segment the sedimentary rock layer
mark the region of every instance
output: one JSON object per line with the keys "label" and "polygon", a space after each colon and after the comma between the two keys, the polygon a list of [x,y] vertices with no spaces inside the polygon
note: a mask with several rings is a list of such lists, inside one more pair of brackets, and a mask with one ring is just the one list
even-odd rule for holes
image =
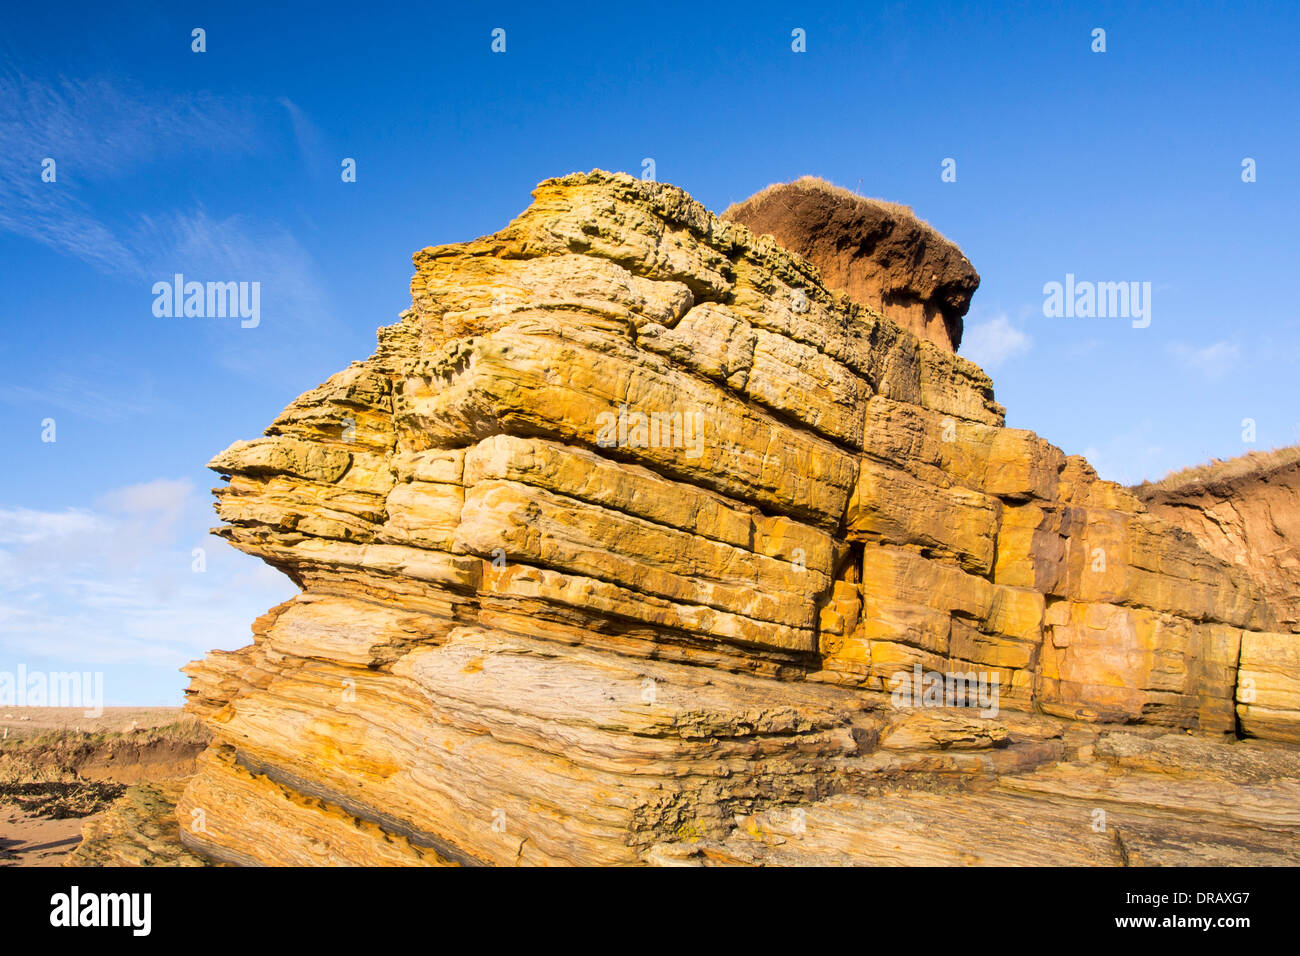
{"label": "sedimentary rock layer", "polygon": [[1133,490],[1154,514],[1190,532],[1204,549],[1247,572],[1271,607],[1282,629],[1300,634],[1300,445],[1265,453],[1256,453],[1179,472],[1160,482],[1142,485]]}
{"label": "sedimentary rock layer", "polygon": [[[975,365],[830,288],[813,263],[739,223],[719,219],[674,187],[597,172],[542,182],[530,207],[497,234],[416,254],[411,308],[380,334],[378,350],[294,401],[261,436],[217,455],[219,535],[289,574],[302,593],[254,622],[254,644],[190,664],[189,707],[211,727],[215,740],[177,806],[183,843],[205,857],[228,863],[552,864],[668,862],[684,839],[730,847],[737,820],[817,806],[842,817],[884,784],[991,782],[1051,768],[1116,726],[1207,735],[1295,739],[1294,660],[1276,649],[1277,618],[1250,578],[1033,433],[1006,428],[989,379]],[[1061,860],[1110,860],[1115,846],[1080,833]],[[1009,825],[1002,793],[968,805],[994,831]],[[957,278],[928,284],[927,301],[962,310]],[[1031,824],[1046,834],[1061,822],[1038,813]],[[988,860],[1026,862],[1011,849]]]}

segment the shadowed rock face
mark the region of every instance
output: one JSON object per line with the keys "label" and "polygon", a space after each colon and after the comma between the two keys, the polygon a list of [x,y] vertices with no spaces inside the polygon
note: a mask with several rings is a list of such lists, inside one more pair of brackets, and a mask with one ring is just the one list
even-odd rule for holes
{"label": "shadowed rock face", "polygon": [[[218,454],[220,535],[289,574],[303,592],[255,621],[251,645],[191,663],[187,705],[215,735],[176,808],[187,848],[225,863],[584,864],[763,861],[762,839],[804,810],[825,825],[815,859],[893,862],[1106,862],[1145,860],[1295,859],[1296,790],[1275,781],[1282,759],[1233,738],[1237,729],[1286,741],[1300,724],[1289,659],[1243,654],[1266,639],[1274,618],[1246,577],[1146,511],[1134,496],[1027,431],[1006,428],[989,379],[974,364],[829,290],[810,262],[739,223],[718,219],[676,187],[596,172],[542,182],[530,207],[497,234],[416,254],[411,308],[380,334],[378,351],[298,398],[258,437]],[[1128,845],[1091,828],[1087,808],[1101,798],[1133,815]],[[1152,739],[1173,731],[1201,733],[1204,746],[1170,767]],[[1238,701],[1240,659],[1272,674],[1249,703]],[[893,804],[882,788],[952,790],[953,806],[915,794]],[[969,781],[1000,787],[977,800],[962,792]],[[1021,820],[1045,836],[1026,854]],[[1224,794],[1250,783],[1252,798],[1235,806]],[[955,675],[984,685],[954,697]],[[936,689],[921,671],[953,678]],[[1238,765],[1212,756],[1237,747]],[[972,825],[938,824],[954,812]]]}
{"label": "shadowed rock face", "polygon": [[962,339],[963,318],[979,282],[978,274],[958,248],[902,205],[867,199],[811,176],[772,186],[723,212],[722,218],[744,224],[756,234],[773,236],[780,244],[817,266],[826,287],[879,311],[912,333],[954,352]]}

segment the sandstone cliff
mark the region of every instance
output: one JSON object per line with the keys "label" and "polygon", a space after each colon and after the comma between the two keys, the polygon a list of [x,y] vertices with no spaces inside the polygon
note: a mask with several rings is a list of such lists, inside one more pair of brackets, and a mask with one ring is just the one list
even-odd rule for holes
{"label": "sandstone cliff", "polygon": [[1143,484],[1133,490],[1151,512],[1191,533],[1201,546],[1224,561],[1242,568],[1254,581],[1284,629],[1300,633],[1300,445],[1265,453],[1253,453],[1225,462],[1216,462],[1178,472],[1159,482]]}
{"label": "sandstone cliff", "polygon": [[[1293,741],[1300,721],[1296,658],[1282,656],[1239,704],[1242,647],[1275,646],[1276,616],[1249,576],[1148,511],[1139,499],[1027,431],[1006,428],[989,379],[975,365],[830,287],[812,262],[739,223],[717,218],[677,188],[598,172],[542,182],[531,206],[496,235],[418,252],[410,309],[380,334],[378,350],[290,404],[264,434],[218,454],[220,534],[289,574],[303,592],[255,622],[253,644],[190,664],[189,705],[215,736],[176,810],[187,849],[228,863],[551,864],[795,862],[1296,862],[1300,786],[1286,745],[1237,741],[1239,732]],[[922,284],[933,307],[965,310],[961,282]]]}
{"label": "sandstone cliff", "polygon": [[1146,483],[1134,490],[1153,513],[1190,533],[1206,551],[1242,569],[1252,580],[1275,616],[1279,633],[1250,635],[1243,643],[1239,670],[1242,725],[1246,730],[1299,741],[1290,710],[1278,712],[1269,704],[1281,694],[1294,698],[1300,691],[1300,445],[1265,453],[1253,453],[1225,462],[1219,461],[1174,473],[1158,483]]}

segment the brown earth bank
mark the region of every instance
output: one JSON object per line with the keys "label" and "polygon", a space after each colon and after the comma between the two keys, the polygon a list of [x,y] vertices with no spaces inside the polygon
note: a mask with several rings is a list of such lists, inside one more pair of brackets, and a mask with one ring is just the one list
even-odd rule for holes
{"label": "brown earth bank", "polygon": [[773,236],[781,245],[817,267],[826,288],[847,294],[854,301],[877,310],[912,333],[954,352],[962,339],[963,320],[980,277],[958,247],[903,205],[860,196],[815,177],[804,177],[788,184],[775,184],[726,210],[720,218],[744,224],[756,234]]}
{"label": "brown earth bank", "polygon": [[197,721],[174,708],[106,708],[101,715],[88,717],[80,708],[0,708],[0,865],[39,866],[58,865],[81,844],[83,826],[91,826],[134,785],[182,780],[194,772],[197,758],[211,737]]}

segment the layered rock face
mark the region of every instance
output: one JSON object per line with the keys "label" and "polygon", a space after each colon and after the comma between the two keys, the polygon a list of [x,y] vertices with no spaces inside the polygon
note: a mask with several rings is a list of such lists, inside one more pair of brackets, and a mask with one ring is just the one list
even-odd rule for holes
{"label": "layered rock face", "polygon": [[[1137,498],[1028,432],[1006,428],[989,379],[973,364],[828,287],[814,264],[741,224],[716,218],[678,188],[596,172],[542,182],[530,207],[496,235],[417,253],[411,308],[380,334],[378,351],[300,397],[259,437],[217,455],[219,534],[289,574],[303,592],[254,623],[254,644],[190,664],[189,707],[211,727],[215,740],[176,807],[184,845],[210,860],[246,864],[590,864],[736,862],[1082,862],[1295,861],[1295,784],[1276,781],[1293,753],[1235,739],[1238,721],[1254,736],[1295,739],[1294,658],[1238,704],[1242,648],[1275,643],[1276,616],[1247,576],[1149,512]],[[1045,834],[1073,830],[1029,860],[1005,827],[1028,818]],[[783,827],[819,820],[827,843],[782,855]],[[951,839],[950,813],[984,821],[980,846]],[[883,827],[912,841],[880,839],[857,858],[853,833]],[[1123,820],[1128,842],[1088,816],[1099,800]],[[1253,786],[1247,807],[1225,808],[1224,793]],[[1176,751],[1184,730],[1202,734],[1204,750]],[[1160,764],[1170,746],[1186,760]]]}
{"label": "layered rock face", "polygon": [[1160,482],[1141,485],[1133,490],[1154,514],[1190,532],[1205,550],[1244,570],[1255,583],[1284,629],[1300,634],[1300,445],[1265,453],[1253,453],[1225,462],[1217,462],[1176,473]]}
{"label": "layered rock face", "polygon": [[1269,605],[1283,633],[1251,635],[1243,642],[1240,666],[1245,697],[1264,696],[1241,706],[1243,725],[1250,732],[1267,726],[1269,734],[1300,741],[1293,723],[1295,711],[1300,708],[1300,445],[1265,453],[1253,453],[1225,462],[1217,462],[1175,473],[1161,482],[1145,484],[1133,490],[1154,514],[1189,532],[1205,550],[1245,571]]}
{"label": "layered rock face", "polygon": [[980,278],[958,247],[916,217],[908,207],[862,197],[812,176],[786,184],[776,184],[725,211],[721,218],[745,225],[757,235],[772,235],[781,246],[802,256],[819,269],[824,286],[880,313],[919,337],[954,352],[961,342],[963,320]]}

